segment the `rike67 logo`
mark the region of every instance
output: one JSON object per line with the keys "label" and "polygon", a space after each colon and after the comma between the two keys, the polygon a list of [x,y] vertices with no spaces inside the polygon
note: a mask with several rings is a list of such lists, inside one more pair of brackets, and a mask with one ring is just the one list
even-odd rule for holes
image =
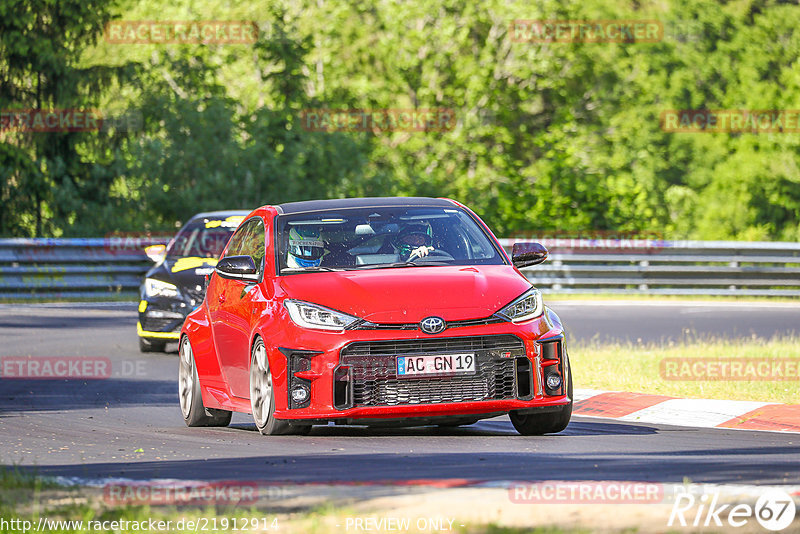
{"label": "rike67 logo", "polygon": [[768,490],[760,496],[754,505],[748,504],[720,504],[720,493],[705,493],[697,497],[691,493],[687,492],[676,495],[667,526],[698,527],[742,527],[746,525],[754,518],[765,529],[776,532],[783,530],[791,525],[796,515],[796,508],[793,498],[785,491],[776,488]]}

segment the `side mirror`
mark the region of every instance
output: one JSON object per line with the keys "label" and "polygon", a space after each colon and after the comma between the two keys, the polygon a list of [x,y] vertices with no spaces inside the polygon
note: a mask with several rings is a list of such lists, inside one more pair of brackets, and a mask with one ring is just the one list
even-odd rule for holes
{"label": "side mirror", "polygon": [[149,259],[156,263],[159,263],[164,260],[166,253],[166,245],[162,244],[156,244],[148,246],[144,248],[145,253]]}
{"label": "side mirror", "polygon": [[546,260],[548,256],[548,252],[546,248],[539,243],[533,242],[514,243],[512,250],[512,261],[513,265],[519,268],[540,264]]}
{"label": "side mirror", "polygon": [[222,278],[257,282],[259,277],[255,263],[252,257],[248,255],[240,255],[238,256],[229,256],[222,259],[217,263],[215,270]]}

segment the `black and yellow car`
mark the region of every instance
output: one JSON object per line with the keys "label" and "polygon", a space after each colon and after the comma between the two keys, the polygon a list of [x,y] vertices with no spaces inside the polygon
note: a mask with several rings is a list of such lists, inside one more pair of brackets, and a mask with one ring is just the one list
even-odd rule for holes
{"label": "black and yellow car", "polygon": [[190,219],[167,245],[153,245],[146,248],[146,254],[157,264],[147,272],[140,290],[139,315],[137,326],[140,351],[145,352],[155,352],[164,350],[168,342],[177,342],[185,317],[203,302],[205,287],[205,276],[212,273],[219,257],[228,240],[249,211],[238,211],[201,212]]}

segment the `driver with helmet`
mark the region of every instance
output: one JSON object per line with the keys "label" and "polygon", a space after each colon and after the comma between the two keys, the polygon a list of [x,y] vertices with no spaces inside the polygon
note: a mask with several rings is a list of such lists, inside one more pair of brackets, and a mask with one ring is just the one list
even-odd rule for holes
{"label": "driver with helmet", "polygon": [[324,243],[321,237],[321,233],[319,227],[309,226],[292,226],[289,232],[287,267],[292,268],[298,268],[319,267],[322,261],[322,258],[325,253]]}
{"label": "driver with helmet", "polygon": [[421,258],[426,256],[434,250],[430,233],[430,229],[427,225],[421,224],[410,224],[401,230],[394,243],[403,261],[410,261],[416,258]]}

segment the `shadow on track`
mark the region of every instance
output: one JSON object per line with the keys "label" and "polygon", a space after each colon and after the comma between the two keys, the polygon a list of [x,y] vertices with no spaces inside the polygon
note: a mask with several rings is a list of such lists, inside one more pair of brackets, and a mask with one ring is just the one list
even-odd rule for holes
{"label": "shadow on track", "polygon": [[[375,426],[371,427],[338,425],[314,426],[309,436],[334,438],[347,437],[402,437],[425,436],[430,437],[477,436],[528,439],[546,439],[561,436],[624,435],[646,435],[658,433],[658,429],[652,427],[613,423],[572,421],[566,430],[558,434],[539,436],[520,436],[508,419],[500,420],[484,420],[472,425],[455,427],[433,426],[401,427],[385,427]],[[248,432],[257,432],[255,424],[233,423],[228,428]]]}
{"label": "shadow on track", "polygon": [[50,380],[0,379],[0,418],[16,412],[35,411],[65,411],[77,409],[100,408],[107,406],[148,406],[161,405],[178,406],[177,386],[175,380],[123,380],[114,378],[95,380]]}
{"label": "shadow on track", "polygon": [[[426,453],[403,452],[373,454],[333,452],[304,455],[281,455],[194,460],[99,463],[76,465],[42,465],[34,467],[20,467],[47,476],[77,477],[83,479],[121,478],[137,480],[162,479],[266,481],[286,483],[365,482],[384,481],[388,484],[417,479],[436,480],[468,479],[473,480],[631,480],[681,483],[689,475],[695,483],[729,483],[738,480],[757,480],[761,483],[797,483],[800,479],[787,446],[774,452],[786,457],[762,457],[759,462],[734,463],[710,450],[704,457],[678,454],[660,458],[632,453],[610,457],[600,452],[592,454],[560,454],[556,452],[533,452],[513,451],[501,453],[483,451],[475,453],[456,452]],[[288,450],[302,437],[275,437],[270,439],[283,442]],[[762,455],[760,447],[741,450],[742,455]]]}

